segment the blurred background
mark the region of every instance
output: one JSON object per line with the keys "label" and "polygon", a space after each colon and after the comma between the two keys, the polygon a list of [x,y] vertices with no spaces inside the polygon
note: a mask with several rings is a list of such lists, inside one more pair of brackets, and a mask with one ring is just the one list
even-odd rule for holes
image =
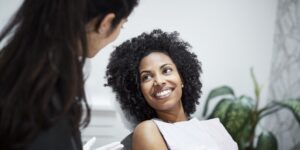
{"label": "blurred background", "polygon": [[[97,136],[96,147],[114,141],[119,141],[131,132],[130,125],[124,118],[118,106],[115,102],[115,97],[110,88],[102,86],[106,82],[104,76],[109,57],[115,46],[130,38],[157,28],[170,32],[174,31],[178,31],[182,39],[189,42],[192,46],[192,51],[196,53],[199,59],[202,63],[203,73],[201,79],[203,83],[203,94],[200,100],[200,103],[194,116],[204,120],[201,116],[204,103],[210,91],[214,88],[224,85],[228,85],[234,89],[237,96],[243,94],[254,97],[254,89],[250,74],[250,68],[253,67],[258,83],[262,86],[261,95],[261,100],[259,106],[263,106],[270,101],[276,99],[283,99],[287,97],[300,97],[300,4],[299,0],[205,0],[140,0],[139,6],[135,9],[122,30],[118,39],[107,47],[102,50],[93,58],[88,60],[84,70],[87,76],[86,85],[87,96],[93,111],[91,125],[82,132],[84,142],[93,136]],[[274,132],[279,142],[279,149],[283,150],[300,148],[300,129],[292,115],[288,112],[282,112],[271,116],[261,124],[261,129],[266,127]],[[0,0],[0,29],[2,29],[10,17],[23,0]]]}

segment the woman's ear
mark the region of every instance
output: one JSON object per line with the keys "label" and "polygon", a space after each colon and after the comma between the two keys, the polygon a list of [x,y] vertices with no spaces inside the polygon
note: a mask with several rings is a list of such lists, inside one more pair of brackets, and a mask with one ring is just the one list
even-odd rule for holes
{"label": "woman's ear", "polygon": [[181,85],[182,89],[184,86],[184,82],[181,74],[180,73]]}
{"label": "woman's ear", "polygon": [[106,36],[107,35],[111,32],[111,27],[112,23],[115,18],[115,14],[114,13],[110,13],[106,15],[101,22],[97,28],[97,32]]}

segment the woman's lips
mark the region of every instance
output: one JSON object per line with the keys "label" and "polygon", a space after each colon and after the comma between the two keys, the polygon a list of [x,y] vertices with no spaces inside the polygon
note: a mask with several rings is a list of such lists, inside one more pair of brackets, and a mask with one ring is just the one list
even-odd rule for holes
{"label": "woman's lips", "polygon": [[153,96],[157,99],[162,99],[166,98],[170,96],[172,92],[172,89],[170,88],[166,88],[164,89],[163,89],[154,93]]}

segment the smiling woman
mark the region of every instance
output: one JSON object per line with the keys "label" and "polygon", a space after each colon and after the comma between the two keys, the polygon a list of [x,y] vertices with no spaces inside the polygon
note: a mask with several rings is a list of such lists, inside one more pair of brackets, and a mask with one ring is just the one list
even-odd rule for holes
{"label": "smiling woman", "polygon": [[[106,71],[107,85],[112,87],[113,91],[117,94],[117,98],[120,103],[123,110],[132,116],[136,123],[158,117],[154,108],[146,102],[145,98],[148,96],[140,89],[153,86],[150,84],[162,84],[159,82],[163,82],[167,83],[164,78],[169,73],[173,70],[172,77],[175,72],[184,85],[183,89],[177,87],[178,90],[183,91],[182,96],[178,97],[181,101],[186,115],[188,116],[194,112],[198,103],[198,99],[200,98],[202,84],[200,80],[201,67],[196,55],[189,51],[190,45],[178,38],[178,32],[168,33],[158,30],[153,30],[150,34],[144,33],[137,37],[127,41],[120,45],[116,49],[112,54]],[[161,86],[152,89],[156,89],[163,87]],[[168,83],[168,87],[172,85]]]}
{"label": "smiling woman", "polygon": [[[181,111],[183,112],[181,100],[183,84],[180,76],[175,65],[169,56],[161,52],[153,52],[146,56],[142,59],[139,66],[140,78],[140,87],[143,95],[148,104],[153,108],[161,119],[166,121],[170,121],[168,116],[165,115],[165,111],[175,111],[173,112]],[[187,120],[186,116],[181,112],[182,116],[178,116],[172,121],[179,120]]]}
{"label": "smiling woman", "polygon": [[[106,77],[108,82],[107,85],[112,87],[122,108],[126,115],[128,120],[137,125],[134,129],[132,143],[132,149],[201,149],[205,148],[212,149],[237,149],[237,146],[218,119],[214,119],[205,121],[200,121],[195,118],[191,118],[191,114],[195,111],[196,106],[200,97],[202,84],[200,81],[200,75],[202,71],[200,63],[194,53],[190,52],[190,45],[179,38],[177,32],[167,33],[160,30],[153,30],[150,34],[144,33],[137,37],[127,41],[120,45],[116,49],[111,55],[110,61],[107,67]],[[131,145],[124,145],[128,148],[131,149]]]}

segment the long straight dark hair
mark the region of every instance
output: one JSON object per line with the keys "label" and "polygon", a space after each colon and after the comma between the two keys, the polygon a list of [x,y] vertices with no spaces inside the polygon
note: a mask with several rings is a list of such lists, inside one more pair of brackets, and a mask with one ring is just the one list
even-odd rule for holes
{"label": "long straight dark hair", "polygon": [[[0,149],[14,149],[23,148],[33,140],[41,130],[47,129],[64,116],[68,116],[73,133],[77,133],[80,126],[84,127],[88,125],[90,118],[90,109],[87,103],[84,90],[84,81],[82,69],[84,65],[87,54],[87,42],[85,26],[92,19],[97,18],[99,24],[107,13],[115,13],[116,17],[114,21],[113,27],[130,14],[137,4],[137,0],[25,0],[9,23],[2,31],[0,37],[0,42],[5,42],[0,54]],[[86,112],[83,119],[83,110],[87,111]]]}

